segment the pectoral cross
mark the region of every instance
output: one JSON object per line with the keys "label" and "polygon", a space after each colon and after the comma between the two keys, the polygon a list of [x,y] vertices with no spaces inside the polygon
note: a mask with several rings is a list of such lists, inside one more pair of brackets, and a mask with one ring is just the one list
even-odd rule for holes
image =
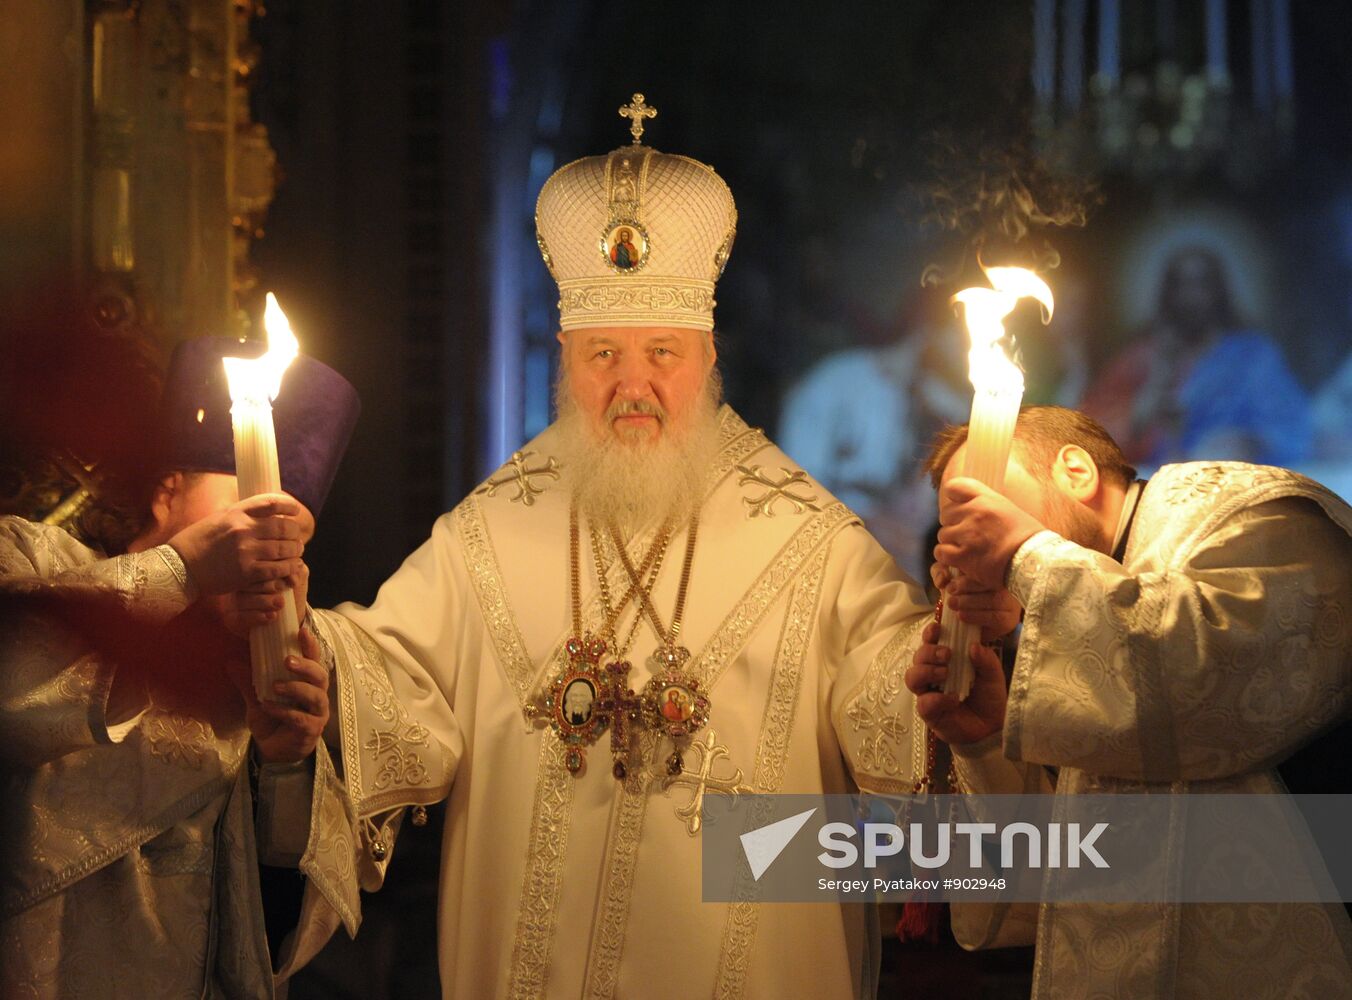
{"label": "pectoral cross", "polygon": [[663,792],[667,791],[674,785],[683,785],[693,789],[691,799],[687,804],[676,809],[676,815],[686,822],[688,832],[693,836],[699,832],[702,824],[702,808],[705,795],[708,790],[734,795],[752,790],[742,783],[743,771],[735,767],[732,774],[720,776],[713,774],[714,763],[730,755],[727,747],[717,744],[715,731],[707,730],[703,741],[692,742],[689,749],[699,751],[700,762],[698,771],[683,770],[675,775],[666,775],[663,779]]}
{"label": "pectoral cross", "polygon": [[631,119],[630,129],[634,145],[641,144],[641,138],[644,131],[643,119],[656,118],[657,113],[656,109],[645,104],[645,96],[641,93],[634,93],[630,104],[620,106],[619,115]]}
{"label": "pectoral cross", "polygon": [[618,781],[624,781],[628,776],[627,758],[631,755],[634,731],[632,727],[639,719],[641,712],[641,702],[629,685],[628,678],[631,667],[627,661],[609,663],[606,668],[610,683],[608,696],[601,706],[603,710],[609,713],[612,758],[612,774]]}

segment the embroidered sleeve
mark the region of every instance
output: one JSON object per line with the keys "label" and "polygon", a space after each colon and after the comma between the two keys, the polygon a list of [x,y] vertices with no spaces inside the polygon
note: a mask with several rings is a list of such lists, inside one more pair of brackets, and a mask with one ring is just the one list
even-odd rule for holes
{"label": "embroidered sleeve", "polygon": [[176,553],[170,560],[156,550],[114,560],[98,560],[58,530],[12,518],[0,518],[0,583],[10,596],[0,633],[0,757],[22,766],[36,766],[99,743],[119,743],[138,723],[146,706],[143,692],[132,683],[114,687],[115,665],[89,649],[77,635],[40,610],[44,594],[58,595],[58,582],[89,595],[112,595],[122,605],[145,597],[150,607],[182,609],[182,577],[175,575]]}
{"label": "embroidered sleeve", "polygon": [[173,548],[166,544],[139,553],[121,555],[62,572],[53,579],[56,584],[90,583],[104,586],[116,594],[124,609],[133,616],[151,622],[165,622],[184,611],[195,599],[196,594],[181,558]]}
{"label": "embroidered sleeve", "polygon": [[1026,619],[1010,690],[1004,749],[1011,759],[1078,768],[1103,776],[1150,781],[1220,778],[1271,765],[1349,710],[1346,655],[1352,640],[1352,540],[1308,500],[1289,498],[1266,502],[1231,514],[1207,537],[1166,564],[1134,575],[1112,560],[1049,533],[1034,536],[1017,555],[1009,586],[1025,606]]}
{"label": "embroidered sleeve", "polygon": [[832,561],[839,568],[838,589],[823,600],[823,637],[830,645],[827,655],[840,665],[832,696],[832,717],[838,739],[857,784],[864,790],[884,794],[910,794],[926,771],[926,730],[915,711],[915,701],[902,679],[932,613],[917,585],[902,574],[889,555],[861,528],[842,533],[833,544]]}

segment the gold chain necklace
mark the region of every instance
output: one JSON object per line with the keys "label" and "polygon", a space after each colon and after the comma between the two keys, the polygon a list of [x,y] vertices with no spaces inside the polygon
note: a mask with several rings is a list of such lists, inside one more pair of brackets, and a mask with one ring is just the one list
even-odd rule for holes
{"label": "gold chain necklace", "polygon": [[[642,710],[638,696],[630,689],[627,678],[632,665],[619,657],[602,666],[601,662],[608,649],[607,636],[614,642],[614,625],[636,593],[648,598],[641,579],[650,573],[654,584],[671,532],[666,526],[645,557],[642,572],[634,569],[622,547],[626,568],[631,575],[631,586],[616,606],[611,605],[610,591],[601,566],[598,545],[594,544],[601,587],[604,619],[598,635],[583,631],[581,606],[580,532],[576,505],[572,505],[569,517],[569,575],[571,595],[572,632],[563,646],[561,667],[545,694],[542,706],[532,707],[529,716],[547,721],[564,747],[564,763],[569,772],[577,776],[585,766],[586,752],[608,729],[611,735],[612,771],[617,780],[625,780],[632,741],[632,727],[639,722]],[[634,634],[632,628],[626,646]]]}
{"label": "gold chain necklace", "polygon": [[640,586],[642,575],[630,561],[617,528],[611,525],[612,537],[634,591],[653,628],[659,644],[648,661],[652,674],[639,698],[643,720],[649,727],[670,737],[675,746],[667,761],[667,773],[674,776],[683,771],[683,752],[691,736],[707,723],[710,706],[708,695],[701,690],[698,677],[685,669],[691,655],[687,648],[676,644],[681,629],[699,526],[699,512],[697,507],[688,525],[685,554],[670,627],[664,629],[648,591]]}
{"label": "gold chain necklace", "polygon": [[[619,661],[631,645],[644,615],[640,604],[623,643],[616,644],[617,634],[614,630],[630,600],[637,592],[647,601],[658,577],[671,536],[670,523],[666,521],[636,574],[640,580],[646,577],[647,584],[635,585],[632,575],[629,588],[617,606],[612,607],[610,586],[605,573],[600,534],[593,525],[589,525],[592,551],[605,623],[602,628],[601,636],[614,645],[614,656]],[[624,547],[617,542],[616,547],[628,567],[628,557]]]}

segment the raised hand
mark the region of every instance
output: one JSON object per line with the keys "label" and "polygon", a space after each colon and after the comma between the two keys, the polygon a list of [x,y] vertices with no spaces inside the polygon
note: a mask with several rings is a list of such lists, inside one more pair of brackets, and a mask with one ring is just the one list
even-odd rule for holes
{"label": "raised hand", "polygon": [[1007,694],[1004,674],[998,653],[975,642],[970,650],[974,673],[973,685],[967,700],[959,701],[956,696],[942,692],[951,650],[938,644],[940,626],[931,622],[922,633],[922,644],[913,656],[913,664],[904,675],[906,685],[916,696],[917,712],[933,732],[947,743],[959,745],[976,742],[1003,729]]}
{"label": "raised hand", "polygon": [[261,494],[235,503],[224,510],[207,516],[176,534],[168,542],[179,554],[200,593],[205,596],[245,590],[254,586],[297,576],[302,572],[300,559],[303,551],[301,513],[303,509],[297,500],[284,494]]}
{"label": "raised hand", "polygon": [[939,518],[941,526],[933,558],[942,565],[956,569],[986,590],[997,590],[1003,587],[1011,560],[1023,542],[1046,528],[1043,524],[1002,495],[974,478],[956,477],[945,483],[939,492]]}

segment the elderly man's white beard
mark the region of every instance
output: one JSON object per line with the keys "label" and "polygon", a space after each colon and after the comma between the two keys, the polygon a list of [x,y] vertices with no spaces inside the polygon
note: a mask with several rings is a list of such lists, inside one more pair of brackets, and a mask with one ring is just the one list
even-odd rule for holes
{"label": "elderly man's white beard", "polygon": [[[721,398],[721,377],[713,368],[690,412],[679,418],[647,404],[614,403],[606,413],[603,427],[597,428],[579,408],[562,371],[556,390],[560,457],[579,509],[592,523],[613,523],[628,537],[650,523],[670,517],[680,521],[690,514],[701,500],[708,474],[718,449],[718,408]],[[661,422],[661,432],[654,442],[646,432],[616,431],[613,421],[616,416],[638,412],[655,414]]]}

